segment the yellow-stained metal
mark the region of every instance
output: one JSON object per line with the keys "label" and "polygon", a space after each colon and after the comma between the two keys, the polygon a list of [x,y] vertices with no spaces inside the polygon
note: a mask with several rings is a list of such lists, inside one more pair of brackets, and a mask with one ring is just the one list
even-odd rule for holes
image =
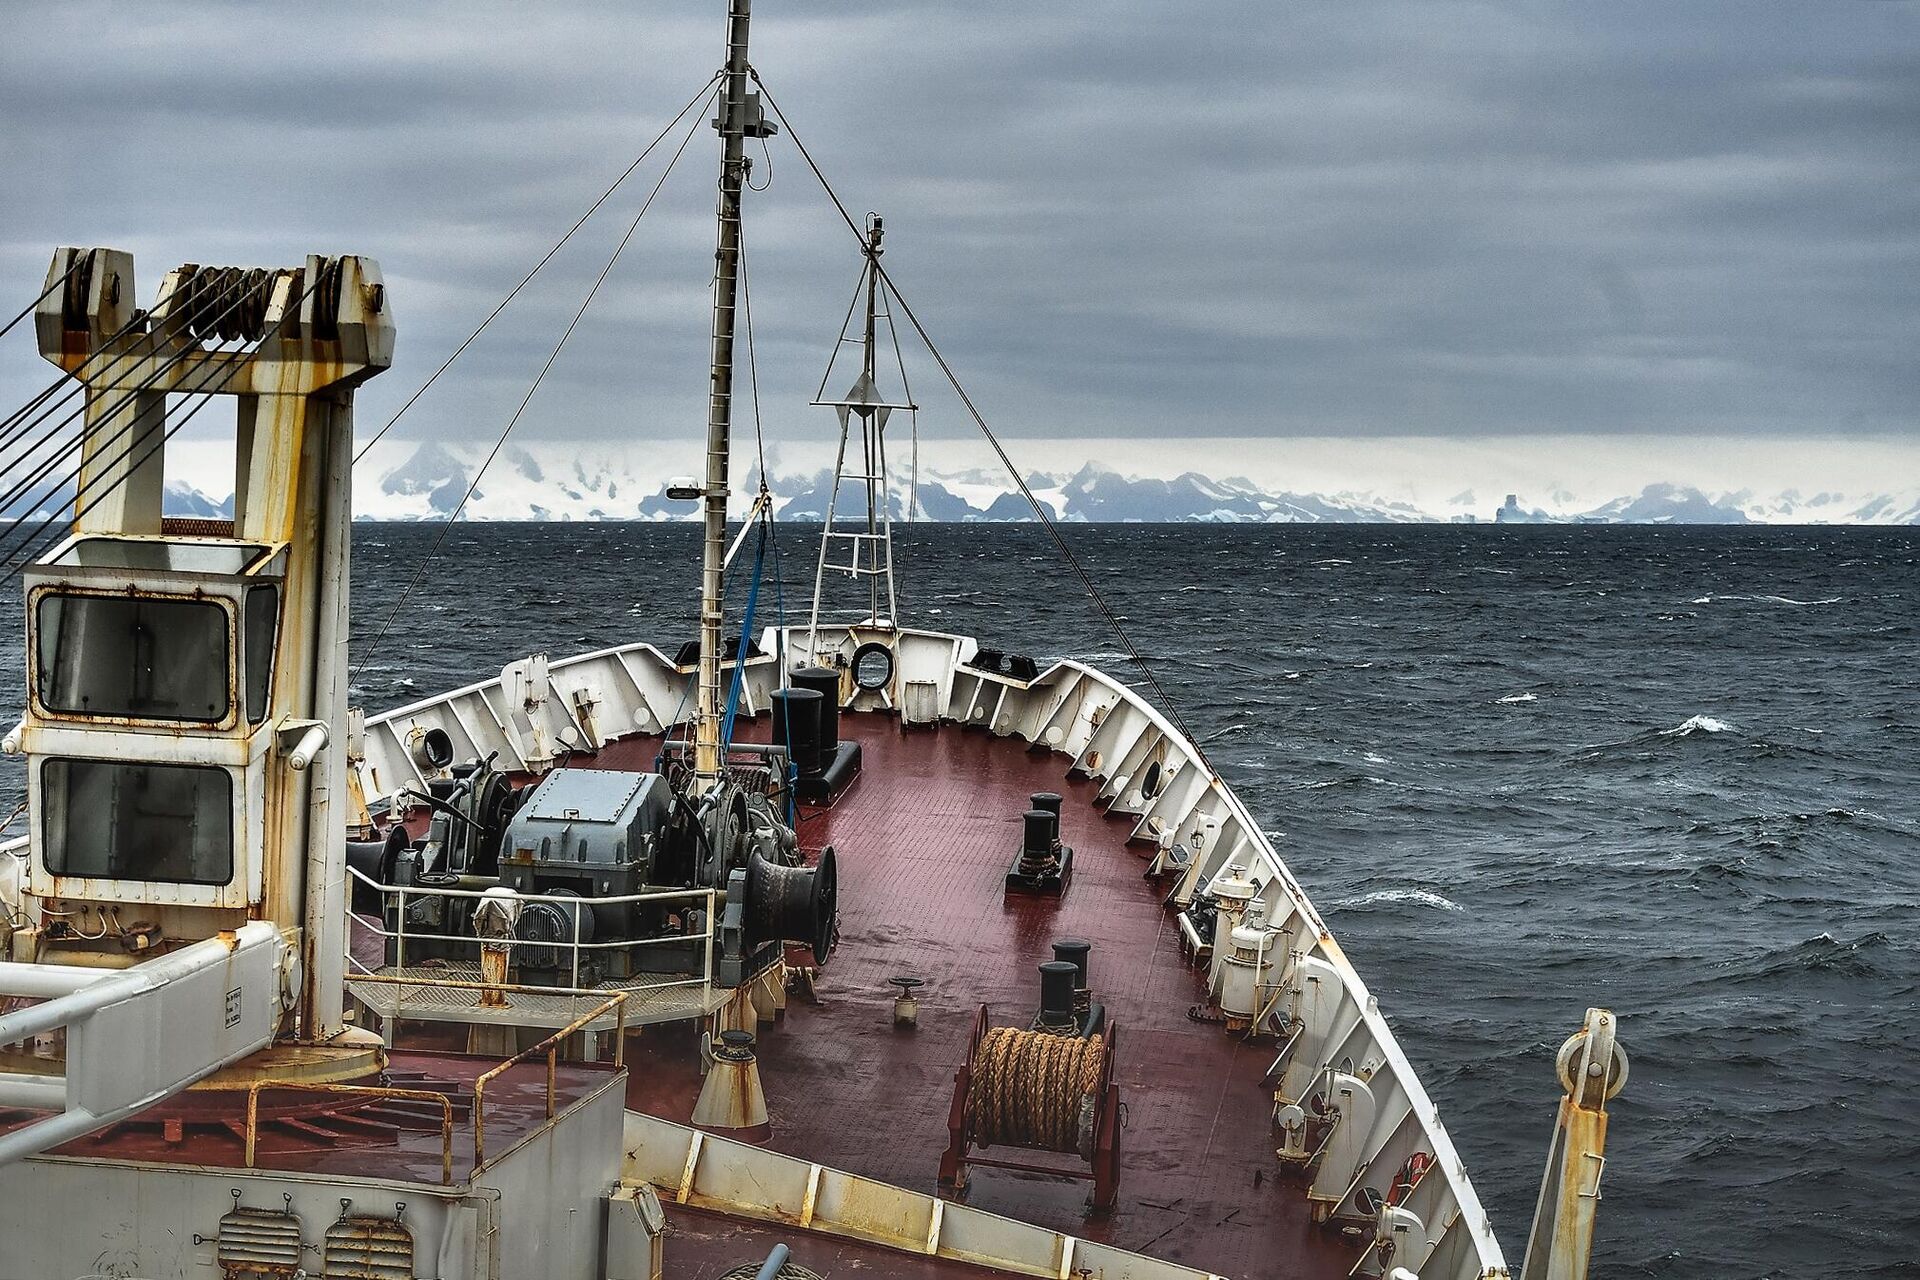
{"label": "yellow-stained metal", "polygon": [[[546,1116],[551,1120],[556,1114],[556,1078],[558,1054],[568,1038],[583,1030],[610,1011],[616,1011],[615,1067],[622,1068],[625,1031],[625,1003],[628,997],[627,992],[616,992],[580,1018],[500,1063],[476,1079],[474,1086],[473,1120],[474,1128],[474,1163],[476,1172],[485,1165],[485,1095],[487,1085],[514,1066],[542,1052],[546,1057]],[[487,984],[455,983],[458,987],[489,989]]]}
{"label": "yellow-stained metal", "polygon": [[244,1163],[247,1168],[254,1168],[257,1140],[259,1094],[266,1089],[343,1094],[395,1100],[428,1101],[438,1104],[442,1110],[442,1185],[451,1185],[453,1164],[453,1100],[446,1094],[437,1091],[290,1080],[266,1080],[255,1081],[248,1089],[244,1133]]}
{"label": "yellow-stained metal", "polygon": [[[123,583],[93,583],[93,589],[166,595],[204,590],[228,612],[228,716],[217,724],[155,723],[57,713],[32,698],[21,731],[8,741],[30,758],[58,755],[225,768],[234,780],[234,876],[220,886],[51,876],[41,859],[44,842],[38,787],[29,787],[35,806],[28,937],[39,959],[95,964],[110,948],[77,947],[50,936],[64,913],[112,907],[152,925],[167,945],[189,944],[254,919],[277,924],[290,940],[282,1036],[312,1046],[331,1046],[344,1033],[345,823],[365,813],[345,769],[347,569],[351,525],[352,391],[391,364],[395,333],[378,267],[368,258],[309,256],[296,267],[246,271],[187,264],[167,273],[150,310],[137,314],[132,257],[118,250],[62,248],[55,253],[49,279],[72,280],[35,307],[40,352],[86,386],[80,477],[87,500],[75,505],[73,536],[262,547],[267,553],[243,572],[126,569]],[[196,393],[221,397],[235,406],[235,514],[230,528],[171,529],[162,518],[167,396]],[[266,705],[247,716],[238,665],[244,650],[239,604],[256,581],[277,588],[279,607]],[[334,740],[311,758],[293,758],[278,728],[290,722],[325,724]],[[30,586],[89,590],[70,566],[66,543],[30,575]],[[252,343],[252,350],[219,350],[218,336]],[[343,1072],[361,1050],[342,1045]]]}
{"label": "yellow-stained metal", "polygon": [[[386,1048],[376,1037],[363,1035],[355,1038],[349,1033],[350,1045],[313,1046],[293,1044],[275,1045],[240,1062],[221,1069],[188,1086],[188,1093],[203,1094],[239,1091],[263,1079],[286,1083],[315,1084],[350,1083],[376,1075],[387,1066]],[[33,1053],[16,1047],[0,1048],[0,1073],[59,1075],[65,1070],[65,1056],[61,1052]]]}
{"label": "yellow-stained metal", "polygon": [[739,1037],[740,1043],[722,1045],[711,1052],[708,1070],[691,1117],[694,1124],[702,1129],[764,1135],[769,1123],[768,1111],[751,1039],[744,1033],[735,1031],[729,1039]]}
{"label": "yellow-stained metal", "polygon": [[511,952],[510,946],[483,944],[480,949],[480,962],[484,989],[479,998],[480,1007],[497,1009],[510,1007],[503,987],[507,977]]}
{"label": "yellow-stained metal", "polygon": [[1629,1070],[1625,1052],[1615,1039],[1615,1019],[1608,1009],[1588,1009],[1584,1028],[1564,1043],[1555,1064],[1564,1091],[1520,1280],[1584,1280],[1587,1273],[1604,1169],[1607,1120],[1605,1105],[1625,1084]]}

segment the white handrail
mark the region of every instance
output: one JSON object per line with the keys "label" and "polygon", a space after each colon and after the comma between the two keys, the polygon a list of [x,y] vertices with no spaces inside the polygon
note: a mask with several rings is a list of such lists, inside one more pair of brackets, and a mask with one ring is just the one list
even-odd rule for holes
{"label": "white handrail", "polygon": [[[285,948],[276,926],[256,920],[225,934],[93,979],[81,980],[56,965],[9,965],[0,970],[0,994],[38,995],[67,988],[46,1001],[0,1016],[0,1044],[14,1043],[65,1026],[68,1048],[66,1076],[22,1076],[0,1086],[0,1103],[58,1111],[55,1115],[0,1136],[0,1166],[43,1151],[143,1109],[271,1043],[280,1018],[280,972]],[[126,1050],[164,1024],[170,1035],[132,1055]]]}

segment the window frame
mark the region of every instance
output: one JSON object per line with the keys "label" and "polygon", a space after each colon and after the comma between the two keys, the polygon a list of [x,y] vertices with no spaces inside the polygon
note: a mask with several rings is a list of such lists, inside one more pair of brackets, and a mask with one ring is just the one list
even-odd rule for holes
{"label": "window frame", "polygon": [[[27,619],[29,634],[29,694],[35,714],[50,720],[117,725],[166,725],[201,731],[228,729],[239,723],[244,713],[237,602],[225,595],[199,591],[102,589],[65,581],[33,585],[28,602]],[[224,625],[225,661],[221,682],[227,695],[224,713],[216,719],[105,713],[57,707],[41,696],[46,674],[42,663],[41,608],[50,597],[125,599],[204,605],[220,611]]]}
{"label": "window frame", "polygon": [[[236,779],[235,770],[223,765],[196,762],[110,759],[74,754],[49,755],[38,762],[35,790],[42,816],[39,862],[53,879],[100,884],[165,886],[171,892],[209,891],[217,895],[232,888],[243,871],[241,829],[235,810],[235,795],[244,793],[245,779]],[[64,796],[55,802],[53,776],[56,769],[68,778],[73,765],[127,769],[164,769],[219,776],[223,792],[213,809],[224,822],[225,869],[223,878],[191,878],[97,873],[55,865],[54,855],[57,848],[65,859],[68,843],[65,831],[56,835],[53,819],[56,811],[64,817],[69,810]]]}
{"label": "window frame", "polygon": [[[241,711],[250,726],[257,727],[270,717],[273,705],[285,598],[284,579],[275,577],[250,582],[242,588],[240,614],[241,626],[238,681],[242,704]],[[264,673],[256,675],[254,669],[252,604],[256,593],[271,592],[273,605],[268,622],[269,631]],[[256,678],[261,695],[257,713],[253,701]]]}

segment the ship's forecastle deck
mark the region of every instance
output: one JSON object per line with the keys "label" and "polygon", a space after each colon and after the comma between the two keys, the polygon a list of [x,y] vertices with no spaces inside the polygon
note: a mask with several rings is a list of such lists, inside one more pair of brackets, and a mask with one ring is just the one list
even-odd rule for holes
{"label": "ship's forecastle deck", "polygon": [[[849,714],[841,732],[862,744],[864,772],[831,808],[804,811],[799,833],[806,846],[836,845],[840,866],[841,943],[818,982],[817,1003],[793,998],[781,1020],[760,1031],[759,1058],[776,1149],[899,1186],[932,1190],[947,1131],[954,1072],[965,1056],[975,1008],[986,1002],[999,1022],[1026,1024],[1037,1004],[1037,963],[1052,958],[1051,940],[1076,936],[1092,942],[1091,987],[1121,1031],[1117,1064],[1126,1109],[1119,1202],[1107,1218],[1085,1216],[1086,1184],[987,1168],[973,1170],[968,1204],[1226,1276],[1345,1276],[1360,1247],[1310,1223],[1300,1188],[1280,1181],[1268,1129],[1273,1095],[1260,1081],[1276,1053],[1271,1040],[1248,1044],[1186,1014],[1204,995],[1204,976],[1182,956],[1176,926],[1143,874],[1147,859],[1125,843],[1132,824],[1094,808],[1095,782],[1060,778],[1058,763],[1014,740],[952,726],[903,730],[891,715]],[[651,1028],[629,1045],[629,1106],[684,1123],[699,1091],[697,1031]],[[1006,894],[1003,882],[1031,791],[1063,793],[1062,839],[1077,849],[1073,879],[1064,897]],[[890,978],[906,973],[923,979],[918,1030],[894,1030]],[[590,762],[595,767],[650,768],[659,739],[631,738],[610,745]],[[764,721],[739,736],[765,736]]]}
{"label": "ship's forecastle deck", "polygon": [[[1038,965],[1062,937],[1091,942],[1091,986],[1120,1030],[1116,1076],[1126,1107],[1118,1204],[1109,1218],[1084,1217],[1085,1185],[986,1168],[972,1169],[971,1205],[1223,1275],[1343,1275],[1381,1271],[1372,1225],[1384,1203],[1403,1227],[1392,1261],[1432,1280],[1504,1275],[1504,1261],[1459,1156],[1379,1006],[1257,821],[1174,723],[1125,683],[1076,660],[1021,670],[968,637],[928,630],[768,629],[740,674],[741,742],[767,739],[766,712],[782,682],[780,654],[811,653],[844,670],[881,648],[891,660],[844,699],[840,734],[863,746],[862,776],[828,808],[804,811],[798,832],[806,848],[837,847],[842,944],[823,974],[816,1003],[790,999],[782,1021],[762,1027],[759,1054],[776,1151],[901,1187],[934,1188],[957,1068],[965,1059],[975,1011],[984,1002],[1000,1024],[1026,1025],[1037,1007]],[[425,783],[419,749],[428,734],[444,735],[453,759],[491,758],[525,778],[560,764],[652,771],[666,726],[681,724],[693,674],[647,643],[550,660],[541,654],[509,663],[500,676],[368,719],[348,751],[370,801]],[[1173,907],[1218,902],[1227,884],[1254,895],[1275,969],[1258,989],[1260,1037],[1245,1039],[1187,1013],[1208,998],[1208,968],[1191,964],[1180,942],[1208,942]],[[688,1121],[699,1086],[697,1024],[648,1025],[631,1046],[631,1106],[667,1120]],[[1020,842],[1022,815],[1037,790],[1063,794],[1062,839],[1078,852],[1065,899],[1007,897],[1003,878]],[[913,1033],[892,1029],[890,978],[923,978],[922,1027]],[[1276,1158],[1275,1101],[1287,1105],[1291,1139],[1307,1141],[1289,1167]],[[1356,1235],[1313,1223],[1314,1216],[1354,1224]],[[1143,878],[1156,854],[1170,875]]]}

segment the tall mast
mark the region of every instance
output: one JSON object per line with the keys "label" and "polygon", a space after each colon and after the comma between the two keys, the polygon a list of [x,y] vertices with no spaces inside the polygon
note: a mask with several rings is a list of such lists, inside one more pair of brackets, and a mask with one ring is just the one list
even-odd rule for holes
{"label": "tall mast", "polygon": [[741,234],[741,195],[748,166],[744,144],[747,136],[768,137],[773,128],[762,119],[757,96],[748,94],[748,40],[750,0],[730,0],[727,52],[718,116],[714,123],[724,140],[717,212],[718,227],[712,315],[711,378],[704,491],[704,535],[695,734],[696,789],[704,793],[721,776],[721,659],[723,648],[723,580],[728,494],[733,356]]}
{"label": "tall mast", "polygon": [[[869,582],[864,626],[897,625],[897,609],[892,566],[890,484],[883,431],[895,410],[917,412],[909,395],[899,402],[888,401],[877,388],[878,319],[887,317],[890,333],[893,325],[881,283],[878,259],[882,255],[883,223],[879,215],[869,215],[862,283],[867,300],[858,339],[851,337],[854,309],[850,309],[813,404],[835,408],[840,421],[840,443],[822,533],[807,643],[809,656],[817,656],[820,619],[828,569]],[[862,348],[860,374],[841,399],[822,399],[843,347],[855,342]],[[862,486],[865,500],[864,522],[855,515],[842,527],[841,492],[849,482]],[[859,455],[852,461],[847,457],[854,418],[860,421]],[[836,547],[849,550],[846,562],[834,560]],[[904,364],[899,370],[905,392]]]}

